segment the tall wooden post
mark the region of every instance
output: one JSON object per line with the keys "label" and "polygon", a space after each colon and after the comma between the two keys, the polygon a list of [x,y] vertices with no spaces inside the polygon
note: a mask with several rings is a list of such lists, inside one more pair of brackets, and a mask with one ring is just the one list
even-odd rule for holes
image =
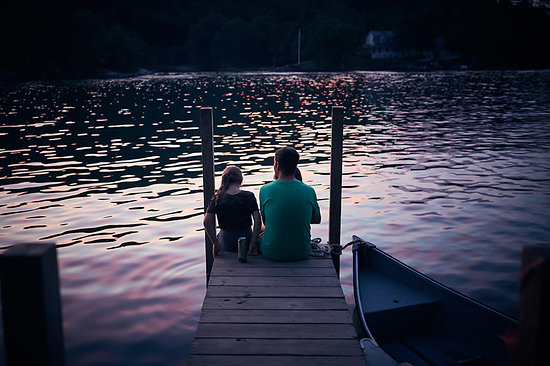
{"label": "tall wooden post", "polygon": [[[213,133],[213,111],[211,107],[202,107],[200,111],[200,124],[202,161],[203,171],[203,185],[204,207],[204,212],[206,212],[207,207],[211,199],[214,194],[215,186],[214,150]],[[208,284],[213,263],[213,244],[205,232],[206,275],[206,280]]]}
{"label": "tall wooden post", "polygon": [[[329,212],[329,244],[340,244],[341,228],[341,213],[342,181],[342,166],[343,144],[343,129],[344,107],[336,106],[332,108],[331,154],[330,187]],[[332,260],[339,277],[340,274],[340,255],[332,253]]]}
{"label": "tall wooden post", "polygon": [[518,330],[518,356],[516,364],[523,366],[550,365],[550,351],[549,347],[550,337],[548,330],[550,323],[550,245],[536,245],[523,248],[521,281],[520,286],[520,306]]}
{"label": "tall wooden post", "polygon": [[4,334],[6,349],[6,361],[8,366],[22,366],[41,365],[50,366],[65,365],[65,360],[61,306],[56,249],[55,244],[17,244],[6,250],[0,257],[0,272]]}

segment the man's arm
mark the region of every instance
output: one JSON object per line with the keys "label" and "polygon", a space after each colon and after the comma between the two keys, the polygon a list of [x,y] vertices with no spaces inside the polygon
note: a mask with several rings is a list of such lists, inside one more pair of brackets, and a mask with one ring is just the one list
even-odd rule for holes
{"label": "man's arm", "polygon": [[319,206],[317,201],[317,197],[314,189],[310,187],[311,188],[312,196],[312,213],[311,224],[320,224],[321,222],[321,215]]}
{"label": "man's arm", "polygon": [[261,187],[259,194],[259,198],[260,206],[259,208],[262,222],[265,224],[265,216],[264,207],[262,199],[263,195],[263,188],[265,187]]}
{"label": "man's arm", "polygon": [[315,213],[312,215],[311,224],[320,224],[321,222],[321,216],[320,212],[317,214]]}

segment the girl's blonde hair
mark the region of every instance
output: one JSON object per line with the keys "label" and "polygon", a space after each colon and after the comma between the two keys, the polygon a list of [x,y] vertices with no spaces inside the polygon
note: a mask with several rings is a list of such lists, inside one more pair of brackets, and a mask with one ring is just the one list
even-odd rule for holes
{"label": "girl's blonde hair", "polygon": [[236,166],[227,166],[222,173],[221,184],[218,190],[215,195],[214,199],[216,204],[221,196],[226,192],[230,185],[235,183],[242,184],[243,176],[241,170]]}

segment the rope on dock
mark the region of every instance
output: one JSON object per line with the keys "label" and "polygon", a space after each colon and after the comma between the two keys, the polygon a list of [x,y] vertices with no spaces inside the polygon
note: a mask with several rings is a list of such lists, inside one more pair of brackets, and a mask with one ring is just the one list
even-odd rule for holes
{"label": "rope on dock", "polygon": [[320,244],[321,240],[321,238],[313,238],[315,239],[311,239],[311,252],[310,257],[322,258],[329,257],[327,256],[331,254],[330,253],[329,245]]}
{"label": "rope on dock", "polygon": [[361,239],[356,239],[349,242],[343,246],[339,244],[320,244],[322,238],[315,238],[310,240],[312,245],[311,254],[312,257],[323,258],[327,257],[331,255],[338,255],[338,256],[342,255],[343,250],[352,245],[361,243],[364,241]]}

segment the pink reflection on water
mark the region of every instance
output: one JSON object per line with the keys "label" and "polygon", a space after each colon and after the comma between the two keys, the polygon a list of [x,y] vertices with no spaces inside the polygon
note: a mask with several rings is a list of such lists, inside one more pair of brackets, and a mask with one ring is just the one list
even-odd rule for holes
{"label": "pink reflection on water", "polygon": [[[192,279],[204,276],[204,268],[202,264],[203,243],[197,238],[178,241],[175,245],[165,245],[151,244],[131,250],[125,249],[114,251],[80,250],[80,258],[65,258],[60,260],[64,319],[71,319],[65,323],[65,329],[67,348],[76,350],[85,345],[100,345],[106,351],[115,346],[118,339],[128,342],[137,342],[146,341],[149,345],[150,358],[162,363],[163,356],[154,354],[165,348],[177,347],[183,359],[190,344],[180,343],[186,339],[192,338],[200,310],[200,305],[205,292],[204,283]],[[75,354],[76,360],[84,360],[87,356],[83,354]],[[172,358],[176,351],[171,348]]]}

